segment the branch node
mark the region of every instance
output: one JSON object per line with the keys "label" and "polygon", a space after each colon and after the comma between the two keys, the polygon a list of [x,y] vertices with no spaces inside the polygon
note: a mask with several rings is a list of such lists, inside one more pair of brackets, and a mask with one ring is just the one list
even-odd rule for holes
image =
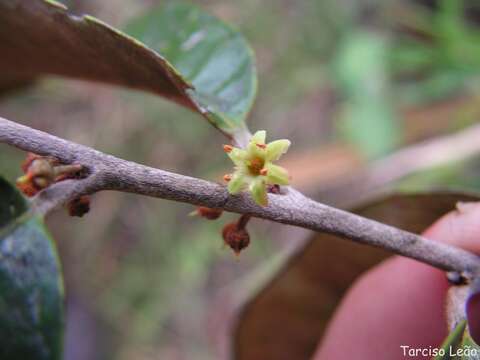
{"label": "branch node", "polygon": [[465,285],[469,283],[470,283],[472,275],[466,272],[462,272],[462,273],[456,271],[446,272],[447,281],[448,280],[450,284],[455,285]]}

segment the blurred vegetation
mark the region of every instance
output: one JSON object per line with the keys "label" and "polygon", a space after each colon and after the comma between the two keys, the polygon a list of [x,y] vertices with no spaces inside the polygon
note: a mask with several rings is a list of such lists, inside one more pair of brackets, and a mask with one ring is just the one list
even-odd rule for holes
{"label": "blurred vegetation", "polygon": [[[479,106],[480,46],[480,6],[475,1],[285,0],[246,1],[202,0],[200,5],[240,29],[251,43],[256,53],[259,78],[259,95],[249,121],[250,129],[268,129],[270,138],[289,138],[293,141],[292,156],[333,143],[351,145],[367,159],[379,158],[412,141],[411,110],[435,114],[438,107],[454,103],[446,124],[428,116],[423,120],[428,131],[414,136],[414,141],[457,130],[475,122]],[[234,215],[224,215],[222,221],[210,222],[186,216],[194,209],[187,205],[117,193],[102,193],[94,197],[91,211],[84,219],[72,219],[61,213],[51,216],[49,223],[61,250],[72,320],[67,333],[67,359],[81,359],[84,349],[92,349],[97,359],[210,359],[224,357],[223,337],[228,337],[228,329],[222,328],[215,319],[231,316],[229,312],[241,298],[234,298],[245,281],[259,283],[255,270],[302,237],[257,220],[252,223],[252,244],[237,261],[229,250],[222,250],[221,226]],[[3,116],[122,157],[176,172],[219,181],[229,162],[221,151],[224,138],[197,115],[154,96],[101,85],[61,79],[44,79],[32,87],[1,99],[0,111]],[[401,189],[414,190],[446,185],[480,190],[479,161],[470,161],[411,176],[399,184]],[[89,13],[119,28],[133,17],[149,10],[155,1],[75,1],[64,1],[77,12]],[[0,144],[0,172],[13,181],[19,173],[19,164],[24,154]]]}

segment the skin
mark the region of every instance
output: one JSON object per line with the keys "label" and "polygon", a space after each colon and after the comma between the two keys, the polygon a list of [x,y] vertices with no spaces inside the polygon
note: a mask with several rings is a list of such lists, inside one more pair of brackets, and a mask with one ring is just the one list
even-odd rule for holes
{"label": "skin", "polygon": [[[441,344],[447,333],[444,310],[446,293],[449,285],[443,272],[429,266],[406,258],[394,257],[375,267],[360,278],[348,292],[337,309],[325,335],[317,349],[314,360],[334,359],[338,360],[355,358],[360,360],[367,359],[428,359],[429,357],[412,357],[404,356],[400,345],[408,345],[414,348],[437,347]],[[458,246],[480,254],[480,203],[469,203],[460,205],[458,210],[447,214],[430,227],[424,234],[429,239]]]}

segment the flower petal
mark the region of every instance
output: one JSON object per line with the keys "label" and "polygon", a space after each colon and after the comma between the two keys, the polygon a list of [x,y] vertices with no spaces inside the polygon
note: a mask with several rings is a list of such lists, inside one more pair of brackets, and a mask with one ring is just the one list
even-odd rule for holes
{"label": "flower petal", "polygon": [[238,166],[242,166],[240,165],[244,164],[246,158],[247,152],[243,149],[235,148],[235,147],[228,153],[227,154],[235,165]]}
{"label": "flower petal", "polygon": [[288,185],[289,183],[289,176],[287,171],[285,168],[275,165],[271,163],[266,164],[267,173],[266,177],[268,185],[269,184],[273,184],[272,185],[276,184],[281,185]]}
{"label": "flower petal", "polygon": [[237,194],[243,190],[246,184],[246,180],[245,175],[239,172],[235,172],[232,177],[228,184],[227,188],[230,194]]}
{"label": "flower petal", "polygon": [[264,159],[265,155],[265,150],[266,146],[265,144],[266,132],[263,130],[259,131],[258,131],[253,135],[248,144],[247,147],[248,156],[252,158],[260,158]]}
{"label": "flower petal", "polygon": [[250,184],[250,191],[252,195],[253,198],[258,205],[262,206],[266,206],[268,203],[268,199],[267,195],[266,184],[264,180],[260,178],[255,178]]}
{"label": "flower petal", "polygon": [[282,140],[278,140],[268,143],[266,149],[266,161],[273,161],[278,160],[281,156],[283,154],[287,152],[289,147],[290,147],[291,143],[289,140],[285,139],[280,139]]}
{"label": "flower petal", "polygon": [[264,130],[259,130],[253,135],[250,141],[252,141],[258,144],[265,144],[266,136],[266,131]]}

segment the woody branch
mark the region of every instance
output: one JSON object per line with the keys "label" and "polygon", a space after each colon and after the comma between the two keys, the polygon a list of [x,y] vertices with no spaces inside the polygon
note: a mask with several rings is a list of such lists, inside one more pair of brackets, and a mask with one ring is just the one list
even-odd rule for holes
{"label": "woody branch", "polygon": [[458,272],[468,279],[477,276],[480,272],[480,257],[463,249],[429,240],[423,237],[313,201],[291,187],[287,188],[284,194],[269,194],[268,206],[264,207],[257,205],[247,194],[231,195],[223,185],[154,168],[118,158],[0,117],[0,143],[4,143],[23,150],[46,156],[52,156],[67,164],[80,164],[85,168],[88,175],[82,179],[61,181],[45,189],[33,198],[32,205],[35,211],[45,214],[81,195],[91,194],[105,190],[115,190],[204,206],[241,214],[248,214],[255,217],[336,235],[360,243],[383,248],[397,254],[412,258],[446,271]]}

